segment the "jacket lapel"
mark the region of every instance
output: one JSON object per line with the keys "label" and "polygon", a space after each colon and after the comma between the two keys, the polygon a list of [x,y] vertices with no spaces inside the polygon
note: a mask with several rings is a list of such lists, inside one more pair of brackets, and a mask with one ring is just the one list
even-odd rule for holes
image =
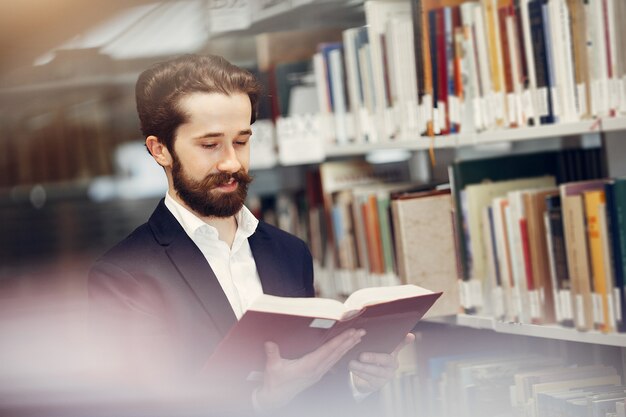
{"label": "jacket lapel", "polygon": [[237,321],[235,314],[212,269],[199,249],[187,235],[180,225],[161,200],[157,208],[149,221],[156,239],[165,249],[167,255],[221,333],[225,335]]}
{"label": "jacket lapel", "polygon": [[275,248],[275,243],[271,238],[266,229],[264,223],[259,223],[257,229],[253,235],[249,237],[249,242],[259,275],[264,293],[272,295],[283,296],[291,295],[289,289],[286,287],[290,281],[285,275],[287,272],[280,266],[285,264],[282,259],[282,255],[281,251]]}

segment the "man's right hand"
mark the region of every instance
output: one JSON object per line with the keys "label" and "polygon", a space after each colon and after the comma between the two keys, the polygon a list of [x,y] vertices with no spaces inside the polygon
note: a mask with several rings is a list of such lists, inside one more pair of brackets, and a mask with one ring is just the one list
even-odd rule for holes
{"label": "man's right hand", "polygon": [[265,346],[266,356],[266,364],[263,385],[256,391],[256,403],[262,410],[267,411],[278,408],[286,404],[298,394],[316,383],[349,351],[360,342],[365,334],[364,330],[349,329],[345,331],[327,342],[314,351],[298,359],[292,360],[282,358],[277,344],[272,342],[266,342]]}

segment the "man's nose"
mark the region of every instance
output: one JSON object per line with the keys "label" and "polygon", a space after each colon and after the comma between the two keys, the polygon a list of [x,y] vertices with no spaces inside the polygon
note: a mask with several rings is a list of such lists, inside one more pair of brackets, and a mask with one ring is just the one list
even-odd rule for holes
{"label": "man's nose", "polygon": [[240,170],[242,166],[240,162],[233,146],[228,144],[224,149],[221,155],[220,160],[217,165],[217,169],[222,172],[227,172],[231,173],[236,172]]}

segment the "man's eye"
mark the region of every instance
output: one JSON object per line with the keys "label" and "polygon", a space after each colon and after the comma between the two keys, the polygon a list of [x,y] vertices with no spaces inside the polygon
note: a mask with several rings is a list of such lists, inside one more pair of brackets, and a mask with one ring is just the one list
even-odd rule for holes
{"label": "man's eye", "polygon": [[202,148],[208,149],[215,148],[216,145],[214,144],[201,144]]}
{"label": "man's eye", "polygon": [[241,141],[237,141],[235,142],[237,145],[244,146],[248,144],[248,140],[243,140]]}

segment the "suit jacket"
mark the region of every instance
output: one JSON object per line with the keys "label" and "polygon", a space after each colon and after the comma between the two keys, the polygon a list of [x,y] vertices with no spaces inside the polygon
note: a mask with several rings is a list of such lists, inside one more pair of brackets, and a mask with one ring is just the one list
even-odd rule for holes
{"label": "suit jacket", "polygon": [[[95,263],[89,275],[88,288],[91,304],[99,314],[101,326],[119,345],[116,353],[123,352],[126,361],[124,366],[138,367],[133,372],[155,371],[154,367],[162,367],[163,374],[186,377],[198,373],[212,352],[236,321],[235,315],[214,273],[203,255],[161,200],[148,222],[140,226],[125,239],[110,250]],[[293,297],[314,296],[312,258],[306,244],[296,237],[260,221],[254,234],[248,238],[265,294]],[[307,395],[300,395],[311,407],[325,403],[318,400],[321,395],[328,402],[328,395],[335,395],[338,385],[344,393],[338,396],[353,402],[348,390],[347,373],[333,373]],[[249,395],[239,401],[251,403]]]}

